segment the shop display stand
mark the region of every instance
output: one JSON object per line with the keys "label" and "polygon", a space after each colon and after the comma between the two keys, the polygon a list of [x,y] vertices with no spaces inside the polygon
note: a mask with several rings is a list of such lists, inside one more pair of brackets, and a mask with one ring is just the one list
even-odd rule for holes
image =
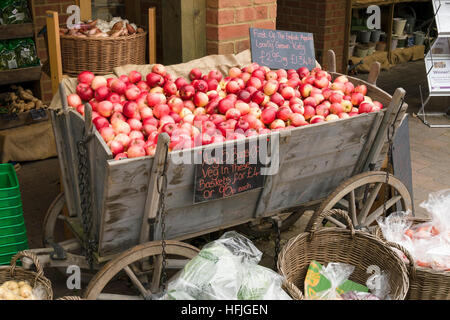
{"label": "shop display stand", "polygon": [[448,17],[450,14],[450,5],[446,3],[443,5],[440,0],[433,0],[434,18],[436,22],[438,32],[438,36],[432,44],[430,38],[431,23],[428,28],[426,36],[426,40],[430,45],[429,50],[425,57],[425,64],[429,90],[428,96],[424,101],[422,88],[419,84],[419,88],[421,99],[421,107],[417,116],[424,124],[431,128],[450,128],[450,124],[432,124],[426,117],[445,117],[450,119],[450,106],[443,112],[426,112],[425,108],[430,101],[432,97],[450,97],[450,25]]}

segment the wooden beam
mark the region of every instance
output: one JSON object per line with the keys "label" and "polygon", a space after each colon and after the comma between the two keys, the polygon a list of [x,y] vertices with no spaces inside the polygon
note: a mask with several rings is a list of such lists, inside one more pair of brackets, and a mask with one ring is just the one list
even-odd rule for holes
{"label": "wooden beam", "polygon": [[202,57],[206,55],[206,0],[181,0],[181,22],[182,56],[182,61],[185,62]]}
{"label": "wooden beam", "polygon": [[167,65],[176,64],[182,62],[182,51],[181,28],[181,0],[165,0],[161,2],[162,20],[162,39],[170,39],[170,41],[163,41],[162,45],[163,59],[163,63]]}
{"label": "wooden beam", "polygon": [[80,8],[80,17],[82,21],[87,21],[92,19],[92,7],[91,0],[77,0],[76,3]]}
{"label": "wooden beam", "polygon": [[53,95],[57,93],[59,84],[62,80],[62,68],[61,51],[59,31],[59,22],[58,13],[54,11],[46,11],[46,18],[48,41],[48,50],[50,65],[51,76],[52,86],[52,91]]}
{"label": "wooden beam", "polygon": [[149,8],[148,15],[148,24],[149,46],[149,64],[155,64],[157,59],[156,58],[157,53],[156,48],[156,8],[152,7],[154,8]]}
{"label": "wooden beam", "polygon": [[346,3],[346,21],[344,35],[344,47],[343,58],[341,62],[342,68],[342,72],[340,73],[346,74],[348,73],[348,69],[349,53],[350,37],[351,29],[352,7],[352,0],[347,0]]}

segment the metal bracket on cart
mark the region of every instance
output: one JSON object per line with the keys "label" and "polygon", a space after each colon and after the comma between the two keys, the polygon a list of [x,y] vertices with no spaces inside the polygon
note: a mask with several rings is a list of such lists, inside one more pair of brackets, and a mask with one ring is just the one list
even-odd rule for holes
{"label": "metal bracket on cart", "polygon": [[274,267],[276,270],[277,266],[278,260],[278,255],[280,251],[281,233],[281,229],[283,221],[278,215],[276,215],[271,217],[272,222],[275,227],[276,232],[275,245],[274,263]]}

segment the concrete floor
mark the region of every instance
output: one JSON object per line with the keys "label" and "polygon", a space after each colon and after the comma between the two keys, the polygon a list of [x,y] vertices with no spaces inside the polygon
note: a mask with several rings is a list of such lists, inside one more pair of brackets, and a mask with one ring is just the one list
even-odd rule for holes
{"label": "concrete floor", "polygon": [[[413,185],[414,201],[417,215],[422,216],[427,213],[418,205],[427,198],[429,193],[443,189],[450,188],[450,129],[431,129],[424,125],[416,117],[411,116],[409,122],[410,133]],[[21,188],[24,212],[29,239],[30,248],[41,248],[42,226],[43,218],[47,209],[60,190],[59,179],[59,167],[57,158],[23,164],[18,173]],[[425,69],[422,61],[397,66],[386,72],[381,73],[378,82],[379,87],[392,94],[396,87],[401,86],[407,91],[406,101],[410,105],[408,112],[412,114],[417,111],[420,105],[420,98],[417,81],[426,87]],[[65,286],[66,278],[56,270],[46,269],[45,273],[52,281],[56,297],[73,294],[82,295],[77,291],[71,291]],[[265,253],[261,264],[268,267],[273,267],[273,239],[255,239],[253,243]],[[311,214],[305,214],[289,231],[283,232],[282,237],[283,241],[303,231]],[[433,103],[432,108],[443,110],[442,106],[449,106],[442,99]],[[207,237],[203,241],[213,240]],[[364,78],[365,74],[359,77]]]}

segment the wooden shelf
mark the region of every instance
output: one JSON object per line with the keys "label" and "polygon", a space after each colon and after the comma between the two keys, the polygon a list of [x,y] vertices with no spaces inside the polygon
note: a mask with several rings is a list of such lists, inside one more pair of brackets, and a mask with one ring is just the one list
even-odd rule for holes
{"label": "wooden shelf", "polygon": [[0,25],[0,40],[4,40],[22,38],[33,38],[34,36],[34,27],[33,23],[26,23],[24,24],[23,24]]}
{"label": "wooden shelf", "polygon": [[0,71],[0,85],[4,85],[17,83],[24,82],[35,81],[40,80],[42,66],[35,66],[37,67],[17,68],[19,69],[4,70]]}

